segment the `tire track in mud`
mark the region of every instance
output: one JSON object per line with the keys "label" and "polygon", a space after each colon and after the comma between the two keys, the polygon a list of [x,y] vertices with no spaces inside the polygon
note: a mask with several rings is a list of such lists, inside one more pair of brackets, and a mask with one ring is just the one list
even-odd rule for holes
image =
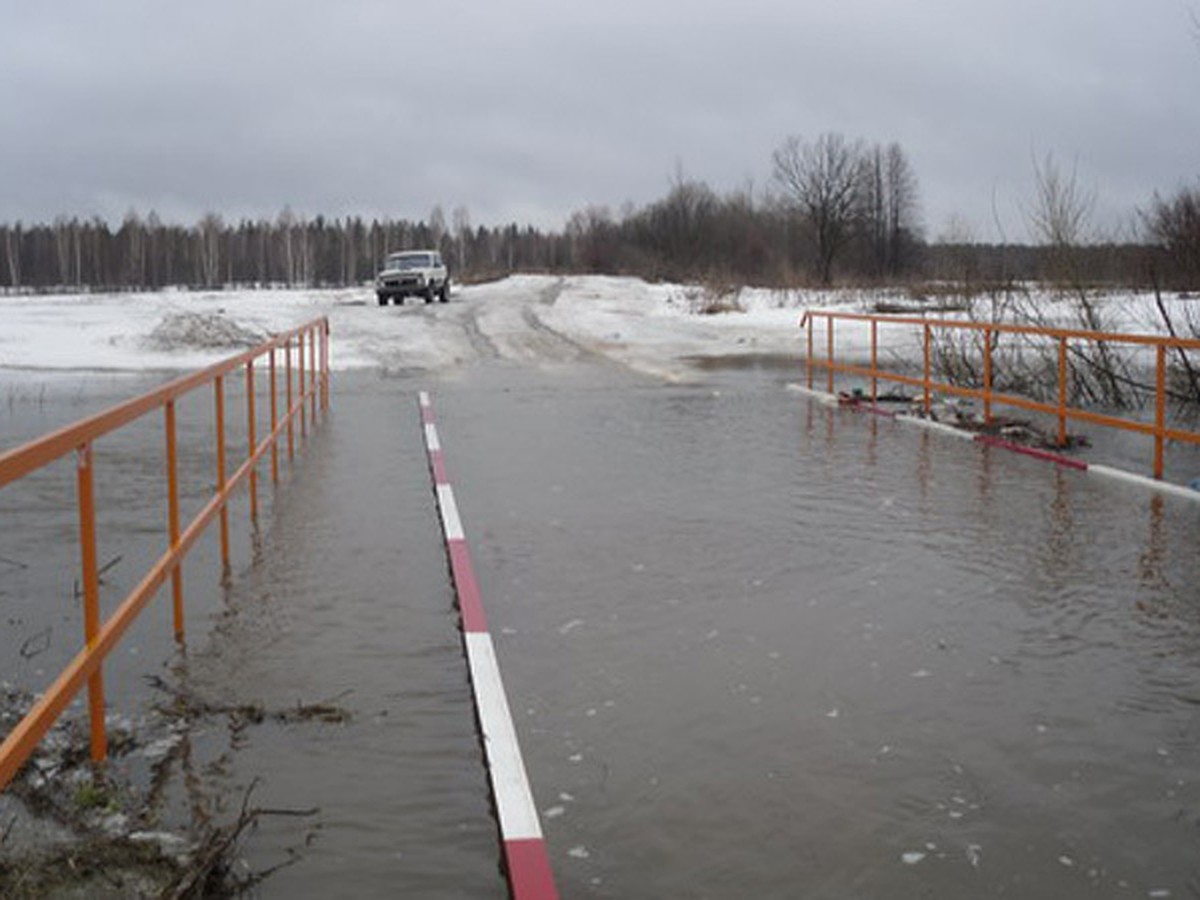
{"label": "tire track in mud", "polygon": [[[429,325],[459,329],[467,342],[474,362],[483,363],[510,361],[525,364],[587,362],[621,365],[617,361],[587,344],[573,339],[544,322],[538,311],[554,306],[566,287],[566,279],[561,278],[541,289],[465,303],[455,308],[442,308],[421,310]],[[460,365],[468,362],[460,357],[455,362]]]}
{"label": "tire track in mud", "polygon": [[539,294],[539,301],[542,305],[553,306],[566,288],[566,279],[561,277],[552,284],[545,287]]}
{"label": "tire track in mud", "polygon": [[548,351],[551,347],[558,352],[553,355],[553,359],[585,360],[595,360],[608,359],[590,348],[569,338],[542,322],[533,308],[525,306],[521,311],[522,320],[528,325],[532,333],[544,342]]}
{"label": "tire track in mud", "polygon": [[492,361],[501,359],[502,355],[494,342],[484,334],[479,324],[479,314],[477,309],[468,308],[460,323],[472,349],[481,360]]}

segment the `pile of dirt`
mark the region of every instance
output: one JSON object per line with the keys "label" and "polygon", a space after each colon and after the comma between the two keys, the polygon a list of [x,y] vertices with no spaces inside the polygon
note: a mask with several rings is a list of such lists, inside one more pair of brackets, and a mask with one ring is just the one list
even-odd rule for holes
{"label": "pile of dirt", "polygon": [[165,352],[184,350],[233,350],[249,348],[263,342],[266,336],[262,333],[239,324],[219,311],[213,314],[186,312],[168,313],[142,341],[146,349]]}

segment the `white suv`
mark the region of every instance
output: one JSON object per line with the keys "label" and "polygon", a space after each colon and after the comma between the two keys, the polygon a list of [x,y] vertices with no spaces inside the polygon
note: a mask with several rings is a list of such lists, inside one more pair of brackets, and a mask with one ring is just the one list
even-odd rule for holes
{"label": "white suv", "polygon": [[405,296],[419,296],[424,298],[426,303],[431,303],[436,298],[444,303],[448,301],[450,289],[450,280],[448,272],[439,252],[431,250],[417,250],[392,253],[387,256],[376,278],[376,292],[379,305],[386,305],[389,299],[401,304]]}

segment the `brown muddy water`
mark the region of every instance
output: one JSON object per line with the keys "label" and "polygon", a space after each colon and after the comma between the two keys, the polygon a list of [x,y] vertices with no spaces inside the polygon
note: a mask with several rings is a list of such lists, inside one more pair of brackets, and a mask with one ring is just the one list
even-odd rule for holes
{"label": "brown muddy water", "polygon": [[[702,384],[666,385],[600,366],[578,365],[548,371],[494,364],[440,378],[339,375],[332,412],[277,491],[266,490],[259,530],[246,527],[244,503],[234,509],[236,561],[228,588],[219,588],[211,535],[188,564],[189,648],[175,652],[162,598],[117,653],[109,680],[118,716],[141,723],[153,698],[140,676],[155,673],[217,702],[255,702],[274,709],[330,699],[351,714],[348,723],[266,723],[242,728],[200,719],[187,732],[187,792],[228,813],[254,778],[262,805],[321,808],[316,820],[267,820],[242,844],[247,866],[258,869],[301,855],[259,887],[261,897],[391,896],[501,897],[506,894],[416,407],[416,391],[429,389],[561,893],[566,897],[1193,897],[1200,883],[1200,506],[816,403],[785,389],[790,373],[771,366],[704,373]],[[73,521],[51,511],[74,491],[66,472],[0,494],[0,577],[0,677],[37,690],[75,644]],[[162,456],[156,422],[110,446],[102,561],[121,555],[104,596],[112,603],[158,548],[162,501],[151,486]],[[4,442],[129,388],[104,381],[9,405]],[[186,463],[194,497],[211,477],[211,455],[196,450]],[[187,427],[203,439],[210,429],[202,397]]]}

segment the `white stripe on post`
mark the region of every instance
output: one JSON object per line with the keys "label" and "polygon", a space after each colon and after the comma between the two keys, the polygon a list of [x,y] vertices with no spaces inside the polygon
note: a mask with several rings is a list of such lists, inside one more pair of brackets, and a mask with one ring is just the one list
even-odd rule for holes
{"label": "white stripe on post", "polygon": [[451,486],[447,484],[438,484],[436,488],[438,501],[442,513],[444,530],[447,541],[465,540],[465,535]]}
{"label": "white stripe on post", "polygon": [[430,452],[441,451],[441,446],[436,427],[433,423],[425,424],[425,438],[427,447]]}
{"label": "white stripe on post", "polygon": [[476,695],[484,746],[487,755],[500,822],[501,832],[505,841],[539,839],[542,835],[535,806],[507,701],[491,637],[485,632],[464,633],[472,679]]}

